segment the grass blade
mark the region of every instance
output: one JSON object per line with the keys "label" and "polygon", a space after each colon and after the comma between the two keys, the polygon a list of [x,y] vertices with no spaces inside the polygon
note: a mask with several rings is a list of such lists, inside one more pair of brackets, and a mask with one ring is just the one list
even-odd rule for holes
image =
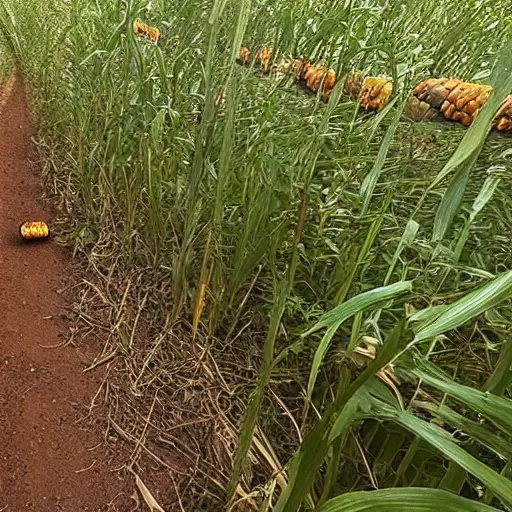
{"label": "grass blade", "polygon": [[[367,400],[368,394],[363,391],[364,387],[379,370],[388,364],[406,342],[406,325],[401,321],[389,335],[377,356],[361,374],[349,385],[349,377],[347,370],[343,371],[338,387],[336,398],[322,418],[309,433],[292,459],[290,466],[288,485],[281,494],[273,512],[296,512],[310,489],[319,468],[325,458],[330,444],[350,426],[359,416],[359,404]],[[367,411],[369,404],[364,407]]]}
{"label": "grass blade", "polygon": [[438,406],[428,402],[415,403],[415,406],[428,411],[432,414],[438,416],[450,425],[461,430],[473,439],[497,454],[500,458],[512,460],[512,448],[507,441],[499,437],[481,424],[471,420],[444,405]]}
{"label": "grass blade", "polygon": [[407,101],[404,99],[397,109],[391,123],[387,129],[386,133],[382,142],[380,145],[376,160],[371,170],[364,179],[361,185],[361,189],[360,193],[363,200],[361,215],[365,215],[367,213],[371,198],[385,162],[390,147]]}
{"label": "grass blade", "polygon": [[398,295],[412,290],[412,281],[401,281],[391,285],[375,288],[367,292],[362,293],[350,299],[344,303],[321,316],[318,322],[301,337],[305,337],[325,327],[329,327],[333,325],[344,321],[358,312],[369,308],[374,305],[384,301],[392,299]]}
{"label": "grass blade", "polygon": [[512,340],[507,340],[502,346],[499,358],[495,368],[483,387],[483,391],[489,391],[496,395],[501,395],[508,387],[512,382]]}

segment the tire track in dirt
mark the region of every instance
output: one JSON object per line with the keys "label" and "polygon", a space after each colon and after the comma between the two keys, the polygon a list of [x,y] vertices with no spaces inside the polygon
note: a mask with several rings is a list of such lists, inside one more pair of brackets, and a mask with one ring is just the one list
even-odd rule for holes
{"label": "tire track in dirt", "polygon": [[60,317],[63,299],[56,291],[66,285],[70,269],[70,259],[65,249],[52,242],[27,244],[19,240],[18,227],[24,220],[49,220],[38,199],[40,192],[37,177],[33,175],[27,159],[29,154],[31,129],[22,81],[18,77],[0,88],[0,313],[0,511],[11,512],[31,511],[42,512],[131,511],[133,506],[127,482],[113,472],[98,433],[86,429],[84,423],[77,424],[76,420],[97,389],[99,376],[85,375],[76,348],[42,348],[58,345],[67,334],[67,327]]}

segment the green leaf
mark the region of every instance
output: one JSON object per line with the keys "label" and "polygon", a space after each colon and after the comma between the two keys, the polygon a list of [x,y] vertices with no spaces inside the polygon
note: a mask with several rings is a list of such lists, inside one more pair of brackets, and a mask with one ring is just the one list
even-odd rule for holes
{"label": "green leaf", "polygon": [[389,363],[407,341],[406,322],[400,321],[387,337],[377,356],[363,372],[349,385],[350,376],[347,370],[343,370],[335,400],[318,423],[311,430],[292,459],[290,466],[288,486],[283,490],[273,512],[296,512],[310,489],[319,468],[327,455],[328,447],[340,435],[355,421],[361,418],[360,412],[368,412],[373,404],[368,393],[364,391],[364,387],[378,371]]}
{"label": "green leaf", "polygon": [[461,497],[443,490],[411,487],[412,488],[400,488],[384,489],[373,491],[364,491],[347,493],[327,501],[324,506],[320,508],[318,512],[368,512],[372,511],[385,512],[463,512],[498,512],[498,509]]}
{"label": "green leaf", "polygon": [[361,191],[360,193],[363,200],[363,205],[361,211],[361,215],[366,215],[370,201],[374,190],[381,173],[390,147],[405,106],[409,99],[408,97],[402,101],[402,102],[397,109],[391,123],[387,129],[385,136],[380,145],[378,153],[374,164],[371,170],[364,179],[361,185]]}
{"label": "green leaf", "polygon": [[415,407],[420,407],[439,417],[450,425],[462,431],[476,441],[495,453],[500,457],[504,459],[512,460],[512,447],[507,441],[490,431],[483,425],[469,419],[453,410],[445,405],[439,406],[427,402],[423,403],[415,403]]}
{"label": "green leaf", "polygon": [[431,339],[445,332],[456,328],[464,324],[473,318],[476,317],[510,297],[512,293],[512,270],[511,270],[494,279],[478,289],[468,294],[449,306],[440,314],[438,318],[422,328],[417,332],[413,342],[416,343]]}
{"label": "green leaf", "polygon": [[470,455],[453,441],[447,432],[435,425],[418,418],[407,411],[398,411],[375,399],[372,399],[372,411],[374,415],[382,419],[391,421],[400,425],[435,448],[444,456],[457,464],[478,479],[498,497],[508,509],[512,509],[512,482]]}
{"label": "green leaf", "polygon": [[324,327],[329,327],[339,322],[343,322],[358,312],[367,309],[372,306],[379,303],[393,298],[402,293],[412,290],[412,281],[401,281],[388,286],[375,288],[367,292],[362,293],[350,299],[321,316],[318,322],[310,329],[301,336],[304,337],[308,336]]}
{"label": "green leaf", "polygon": [[466,221],[457,241],[454,251],[455,257],[455,261],[458,262],[460,258],[465,245],[469,236],[470,228],[476,217],[481,211],[492,197],[501,179],[493,174],[487,177],[479,193],[472,206],[469,217]]}
{"label": "green leaf", "polygon": [[368,403],[368,394],[363,387],[356,392],[353,397],[349,399],[345,406],[337,417],[329,435],[328,442],[330,444],[334,442],[338,438],[358,419],[361,406],[363,401]]}
{"label": "green leaf", "polygon": [[398,260],[404,248],[410,246],[414,240],[416,236],[419,229],[419,224],[411,218],[407,224],[398,246],[394,254],[390,264],[383,284],[387,285]]}
{"label": "green leaf", "polygon": [[457,494],[460,493],[463,486],[467,478],[467,472],[457,464],[452,461],[450,461],[448,469],[438,485],[438,488]]}
{"label": "green leaf", "polygon": [[[291,460],[289,467],[289,483],[281,493],[273,512],[294,512],[298,510],[304,498],[308,493],[319,467],[325,458],[329,447],[328,440],[329,429],[331,418],[337,411],[342,412],[347,402],[343,403],[331,405],[330,409],[314,426],[305,438]],[[338,394],[345,388],[349,387],[350,377],[348,370],[343,369],[340,376],[340,381],[338,385]],[[347,417],[347,427],[351,423]],[[357,407],[350,411],[356,413]]]}
{"label": "green leaf", "polygon": [[[490,127],[485,126],[482,130],[481,141],[479,146],[475,148],[474,152],[468,160],[460,164],[455,173],[444,195],[437,212],[434,223],[434,229],[432,239],[434,241],[440,241],[445,235],[457,213],[462,202],[470,175],[475,166],[477,160],[480,153],[482,144],[486,137]],[[464,144],[466,139],[463,139],[461,145]],[[454,155],[458,154],[455,151]],[[476,125],[477,121],[473,124]]]}
{"label": "green leaf", "polygon": [[251,393],[244,417],[243,422],[234,456],[233,469],[228,488],[228,493],[231,497],[234,493],[239,482],[243,467],[252,444],[254,433],[264,396],[265,391],[270,379],[271,369],[271,365],[274,355],[274,349],[279,327],[284,311],[289,290],[289,285],[284,280],[276,284],[275,291],[274,304],[270,316],[270,321],[266,339],[263,348],[264,361],[260,371],[256,389]]}
{"label": "green leaf", "polygon": [[400,294],[412,290],[412,281],[403,281],[384,287],[380,287],[358,295],[350,299],[322,316],[318,322],[309,330],[303,336],[305,337],[323,327],[328,327],[327,331],[321,341],[315,353],[308,383],[307,397],[309,402],[311,398],[320,367],[333,337],[339,328],[347,319],[361,311],[365,310],[374,305],[395,297]]}
{"label": "green leaf", "polygon": [[469,218],[470,223],[474,221],[476,217],[482,210],[486,205],[492,197],[495,191],[501,180],[501,178],[491,174],[486,179],[478,195],[475,199],[472,206]]}
{"label": "green leaf", "polygon": [[501,395],[504,391],[512,382],[512,340],[508,340],[502,345],[499,358],[494,370],[486,382],[483,387],[483,391],[489,391],[497,395]]}
{"label": "green leaf", "polygon": [[456,383],[450,379],[434,366],[424,362],[419,369],[413,369],[413,373],[425,383],[447,394],[478,412],[487,418],[499,429],[508,436],[512,436],[512,400],[493,395],[489,393],[485,393],[476,389]]}

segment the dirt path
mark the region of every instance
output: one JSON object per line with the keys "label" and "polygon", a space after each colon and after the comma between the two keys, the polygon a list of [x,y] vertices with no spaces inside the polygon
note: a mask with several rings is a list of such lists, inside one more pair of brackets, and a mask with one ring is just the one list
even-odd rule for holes
{"label": "dirt path", "polygon": [[40,193],[38,182],[27,162],[31,129],[27,113],[27,105],[20,80],[13,80],[0,87],[0,310],[2,314],[0,328],[0,511],[10,512],[31,511],[37,512],[132,511],[133,502],[128,495],[134,490],[112,470],[98,434],[85,429],[84,425],[75,421],[98,388],[98,378],[81,372],[84,367],[75,348],[42,348],[59,344],[67,334],[67,327],[60,319],[63,298],[55,291],[66,284],[70,261],[63,249],[51,241],[43,244],[23,244],[16,233],[22,220],[48,219],[38,200]]}

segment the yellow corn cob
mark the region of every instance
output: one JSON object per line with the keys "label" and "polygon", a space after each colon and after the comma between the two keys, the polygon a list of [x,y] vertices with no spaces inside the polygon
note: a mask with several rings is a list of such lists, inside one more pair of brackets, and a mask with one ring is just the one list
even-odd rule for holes
{"label": "yellow corn cob", "polygon": [[295,59],[288,57],[282,58],[277,67],[278,72],[292,75],[299,79],[300,74],[304,64],[304,61],[300,59]]}
{"label": "yellow corn cob", "polygon": [[271,61],[273,52],[271,48],[265,48],[257,54],[256,61],[261,67],[264,72],[267,73],[271,70]]}
{"label": "yellow corn cob", "polygon": [[366,77],[362,85],[360,100],[362,106],[367,110],[377,110],[379,111],[387,105],[391,97],[393,86],[392,80],[388,78],[370,77]]}
{"label": "yellow corn cob", "polygon": [[345,92],[354,98],[359,98],[362,107],[366,110],[381,110],[389,102],[393,87],[391,78],[369,77],[364,77],[360,71],[354,71],[347,76],[344,85]]}
{"label": "yellow corn cob", "polygon": [[27,222],[23,223],[20,227],[20,234],[22,238],[26,240],[39,239],[43,239],[48,238],[49,234],[49,229],[47,224],[43,222]]}
{"label": "yellow corn cob", "polygon": [[[492,86],[463,82],[460,80],[449,78],[427,79],[418,85],[413,92],[413,96],[439,110],[447,119],[459,122],[465,126],[469,126],[489,97],[492,91]],[[512,131],[512,95],[510,95],[502,105],[494,120],[493,127],[499,131]]]}
{"label": "yellow corn cob", "polygon": [[[369,77],[365,77],[362,72],[355,70],[350,73],[347,77],[344,84],[344,92],[353,98],[359,99],[362,107],[366,110],[380,110],[389,102],[392,91],[392,78]],[[438,112],[429,104],[411,95],[406,107],[404,114],[410,119],[414,121],[433,120],[438,116]]]}
{"label": "yellow corn cob", "polygon": [[512,131],[512,95],[509,95],[506,99],[502,104],[494,120],[494,128],[499,131],[506,132]]}
{"label": "yellow corn cob", "polygon": [[332,91],[336,84],[336,72],[332,69],[328,69],[325,75],[324,80],[323,86],[322,97],[324,100],[328,100],[332,92]]}
{"label": "yellow corn cob", "polygon": [[316,93],[321,82],[322,78],[326,71],[325,67],[321,64],[314,65],[307,63],[303,69],[302,78],[304,81],[306,86],[311,92]]}
{"label": "yellow corn cob", "polygon": [[[304,61],[301,59],[295,59],[288,57],[283,57],[275,67],[271,66],[271,61],[274,51],[270,48],[265,48],[258,53],[256,57],[256,62],[265,73],[269,72],[273,69],[278,72],[289,74],[303,81],[307,88],[312,92],[316,93],[322,83],[322,98],[327,101],[336,83],[336,74],[334,70],[326,68],[323,64],[318,64],[314,65],[308,61]],[[251,54],[249,48],[243,47],[240,51],[237,61],[241,64],[245,65],[249,63]]]}
{"label": "yellow corn cob", "polygon": [[244,65],[248,64],[250,60],[250,51],[248,48],[244,47],[240,49],[239,55],[238,62]]}
{"label": "yellow corn cob", "polygon": [[308,61],[304,61],[299,75],[306,87],[313,93],[317,93],[320,86],[322,83],[322,93],[321,95],[323,100],[327,101],[336,83],[336,74],[334,70],[326,67],[322,64],[313,65]]}
{"label": "yellow corn cob", "polygon": [[156,44],[158,41],[160,35],[160,31],[156,28],[150,26],[144,23],[139,19],[135,19],[133,25],[133,29],[135,34],[139,36],[143,36]]}
{"label": "yellow corn cob", "polygon": [[[405,115],[415,121],[432,120],[441,115],[447,119],[459,122],[465,126],[469,126],[493,90],[490,86],[473,84],[450,78],[428,79],[420,84],[414,89],[405,110]],[[359,71],[354,71],[347,76],[344,85],[344,92],[354,98],[358,98],[362,107],[366,110],[381,110],[389,103],[393,88],[392,78],[383,77],[366,77]],[[322,85],[321,97],[327,101],[336,83],[336,72],[320,63],[314,64],[307,60],[283,58],[274,69],[280,72],[291,74],[303,82],[306,87],[315,94]],[[512,132],[512,94],[503,103],[494,120],[493,127],[500,132]],[[267,74],[272,69],[271,60],[273,53],[272,48],[266,48],[257,54],[256,61]],[[250,53],[247,48],[241,48],[238,61],[243,64],[249,63]]]}

